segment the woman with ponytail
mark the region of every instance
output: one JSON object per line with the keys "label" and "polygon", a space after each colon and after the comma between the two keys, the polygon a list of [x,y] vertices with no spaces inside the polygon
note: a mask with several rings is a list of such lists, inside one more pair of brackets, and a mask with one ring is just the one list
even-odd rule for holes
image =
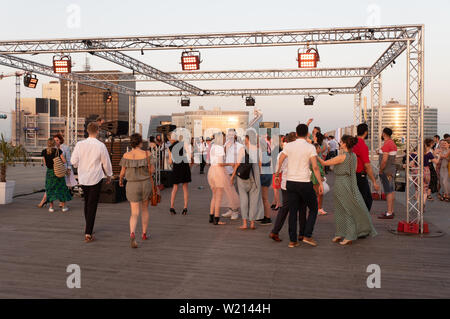
{"label": "woman with ponytail", "polygon": [[358,238],[363,238],[370,235],[374,236],[377,234],[373,226],[369,212],[361,194],[358,188],[356,177],[356,170],[357,160],[356,156],[352,151],[353,147],[358,143],[358,139],[352,136],[344,135],[341,140],[341,146],[342,154],[327,161],[323,161],[320,157],[318,159],[323,166],[335,166],[334,170],[336,178],[334,188],[336,234],[332,242],[344,245],[348,245]]}

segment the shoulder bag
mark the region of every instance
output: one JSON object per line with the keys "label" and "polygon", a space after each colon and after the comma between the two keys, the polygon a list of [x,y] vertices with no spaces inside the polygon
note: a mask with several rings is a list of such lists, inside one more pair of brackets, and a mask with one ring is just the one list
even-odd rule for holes
{"label": "shoulder bag", "polygon": [[151,164],[148,153],[146,151],[146,155],[149,173],[150,179],[151,179],[152,189],[150,197],[150,200],[151,206],[157,206],[157,205],[161,200],[161,196],[158,192],[158,190],[153,179],[152,173],[151,170]]}
{"label": "shoulder bag", "polygon": [[57,149],[57,155],[53,160],[54,173],[56,177],[61,178],[66,176],[67,171],[61,158],[59,153],[59,149]]}

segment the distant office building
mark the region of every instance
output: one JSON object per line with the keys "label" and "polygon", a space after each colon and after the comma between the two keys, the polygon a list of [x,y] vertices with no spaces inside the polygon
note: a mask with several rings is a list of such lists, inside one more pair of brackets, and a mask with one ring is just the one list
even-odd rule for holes
{"label": "distant office building", "polygon": [[213,129],[225,132],[230,128],[241,129],[246,130],[249,123],[249,114],[245,111],[223,111],[219,108],[215,108],[212,110],[205,110],[201,105],[197,111],[188,111],[184,113],[172,113],[172,124],[177,126],[177,128],[182,127],[188,129],[193,137],[197,135],[210,135],[213,133]]}
{"label": "distant office building", "polygon": [[[66,117],[59,117],[59,103],[57,100],[48,98],[21,98],[20,134],[20,142],[29,152],[37,152],[46,147],[48,138],[60,132],[65,137],[66,129]],[[16,114],[13,110],[11,119],[12,123],[12,141],[16,142]],[[83,138],[84,125],[85,119],[80,117],[78,120],[78,137]]]}
{"label": "distant office building", "polygon": [[147,138],[150,138],[150,136],[155,136],[158,134],[157,129],[158,126],[169,124],[172,124],[172,116],[170,115],[152,115],[150,119],[150,122],[148,131]]}
{"label": "distant office building", "polygon": [[[399,102],[392,99],[386,105],[382,106],[381,125],[381,130],[386,127],[393,129],[393,138],[398,139],[401,143],[405,143],[407,134],[407,123],[406,110],[407,106],[399,103]],[[438,133],[438,110],[435,108],[425,107],[424,114],[424,138],[432,137]],[[378,146],[380,136],[378,130],[374,132],[374,143],[376,149]],[[371,110],[369,108],[367,116],[369,127],[369,139],[370,137]],[[377,130],[378,118],[374,118],[374,126]]]}
{"label": "distant office building", "polygon": [[[42,98],[47,99],[52,99],[58,101],[58,105],[60,105],[61,101],[61,85],[59,81],[49,81],[51,82],[42,84]],[[58,116],[61,116],[60,112],[60,108],[58,111]]]}
{"label": "distant office building", "polygon": [[[88,118],[94,116],[100,117],[107,121],[129,121],[129,97],[128,95],[112,92],[112,100],[109,104],[105,102],[104,97],[105,90],[81,84],[79,84],[77,93],[78,103],[78,117]],[[132,81],[120,82],[121,79],[129,79],[134,76],[118,71],[103,71],[100,73],[112,73],[110,77],[117,80],[108,81],[113,83],[128,87],[132,89],[136,89],[136,82]],[[67,116],[67,99],[68,85],[66,81],[61,81],[60,87],[61,105],[61,116]],[[82,72],[74,72],[78,74],[85,74],[95,78],[97,72],[84,71]]]}

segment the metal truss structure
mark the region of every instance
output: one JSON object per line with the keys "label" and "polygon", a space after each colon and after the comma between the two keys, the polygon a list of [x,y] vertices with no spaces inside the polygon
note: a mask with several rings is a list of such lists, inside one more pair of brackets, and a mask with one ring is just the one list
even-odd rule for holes
{"label": "metal truss structure", "polygon": [[[288,95],[324,95],[347,94],[355,94],[356,92],[354,87],[334,87],[332,88],[278,88],[272,89],[268,88],[252,89],[216,89],[207,91],[207,96],[265,96]],[[171,96],[193,96],[193,94],[176,90],[138,90],[135,95],[139,97],[150,96],[156,97]]]}
{"label": "metal truss structure", "polygon": [[119,93],[130,95],[134,95],[135,90],[125,86],[107,81],[93,81],[97,79],[88,75],[79,73],[63,74],[57,74],[53,72],[53,67],[32,61],[13,56],[2,54],[0,54],[0,65],[4,65],[12,68],[24,70],[25,71],[59,79],[63,81],[70,81],[106,90],[110,90]]}
{"label": "metal truss structure", "polygon": [[[299,30],[221,33],[147,36],[88,38],[9,41],[0,41],[0,53],[11,54],[56,53],[89,52],[122,51],[160,50],[175,49],[227,48],[246,47],[283,46],[365,43],[395,42],[397,41],[404,42],[408,40],[414,41],[418,25],[406,25],[402,26],[368,27]],[[84,45],[88,41],[94,45],[90,47]]]}
{"label": "metal truss structure", "polygon": [[382,124],[382,85],[381,74],[371,80],[371,114],[370,133],[371,155],[371,159],[374,160],[375,154],[375,149],[381,149],[381,136],[383,127]]}
{"label": "metal truss structure", "polygon": [[[357,68],[329,68],[307,69],[254,70],[210,71],[195,71],[173,72],[167,72],[178,80],[189,81],[205,81],[228,80],[262,80],[285,79],[337,78],[360,78],[368,74],[369,67],[361,67]],[[90,74],[95,75],[96,81],[108,81],[131,82],[149,82],[158,80],[146,75],[129,73],[122,79],[117,80],[117,75],[124,75],[124,73],[104,72]]]}
{"label": "metal truss structure", "polygon": [[[0,64],[27,71],[54,77],[70,82],[72,87],[69,91],[68,100],[72,100],[68,115],[69,119],[76,118],[76,89],[77,83],[93,86],[129,95],[130,119],[130,133],[134,133],[136,97],[167,96],[236,96],[253,95],[354,94],[354,125],[362,122],[361,98],[362,91],[370,85],[372,106],[371,135],[380,136],[381,127],[381,100],[382,94],[381,75],[383,70],[394,62],[403,52],[407,51],[407,188],[407,221],[419,223],[423,233],[423,197],[416,194],[423,194],[423,161],[424,79],[424,25],[399,25],[395,26],[342,28],[302,30],[269,31],[148,36],[34,40],[0,41]],[[180,50],[230,48],[355,44],[386,43],[390,45],[370,68],[338,68],[301,70],[259,70],[174,72],[166,73],[121,52],[128,51],[161,50]],[[178,90],[134,90],[116,83],[118,78],[112,79],[100,75],[90,76],[78,73],[67,75],[55,75],[50,67],[25,60],[15,58],[15,54],[41,54],[48,53],[63,54],[87,52],[132,70],[135,77],[121,80],[152,81],[161,81],[177,88]],[[354,87],[258,89],[245,89],[203,90],[187,82],[193,81],[286,79],[327,78],[353,78],[361,78]],[[410,153],[417,148],[417,157],[411,157]],[[75,120],[69,129],[74,130],[77,124]],[[371,141],[372,154],[375,147],[374,141]],[[71,142],[77,139],[74,135]]]}
{"label": "metal truss structure", "polygon": [[120,52],[114,51],[104,51],[107,49],[104,45],[95,44],[88,40],[84,42],[87,48],[100,48],[106,49],[102,51],[98,51],[90,52],[94,55],[110,61],[114,63],[128,68],[136,72],[154,79],[165,83],[197,95],[204,95],[203,90],[188,83],[181,80],[177,79],[173,76],[148,65],[138,60],[131,57]]}

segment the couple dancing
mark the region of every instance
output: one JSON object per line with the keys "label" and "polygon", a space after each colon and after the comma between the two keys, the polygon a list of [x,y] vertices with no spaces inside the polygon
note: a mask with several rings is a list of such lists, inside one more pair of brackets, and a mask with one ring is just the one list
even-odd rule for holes
{"label": "couple dancing", "polygon": [[[286,188],[287,200],[283,199],[283,206],[278,215],[275,225],[279,225],[278,229],[271,232],[271,238],[279,242],[278,233],[289,211],[289,234],[290,240],[289,247],[293,248],[299,246],[298,240],[317,247],[317,243],[312,237],[318,209],[317,195],[310,180],[311,176],[310,164],[319,183],[319,194],[323,194],[323,186],[317,160],[324,166],[335,166],[335,173],[336,177],[334,191],[336,234],[332,241],[344,245],[348,245],[358,238],[370,235],[375,236],[376,232],[372,224],[369,212],[359,191],[356,179],[356,168],[357,160],[356,155],[351,151],[358,142],[358,138],[344,135],[341,140],[343,153],[335,158],[325,161],[317,155],[315,147],[307,142],[308,126],[303,123],[296,127],[297,140],[287,143],[280,155],[275,176],[276,183],[280,183],[282,169],[286,179]],[[299,216],[300,234],[297,234],[297,220]],[[310,210],[306,218],[306,208]],[[284,161],[288,161],[288,165],[283,165]]]}

